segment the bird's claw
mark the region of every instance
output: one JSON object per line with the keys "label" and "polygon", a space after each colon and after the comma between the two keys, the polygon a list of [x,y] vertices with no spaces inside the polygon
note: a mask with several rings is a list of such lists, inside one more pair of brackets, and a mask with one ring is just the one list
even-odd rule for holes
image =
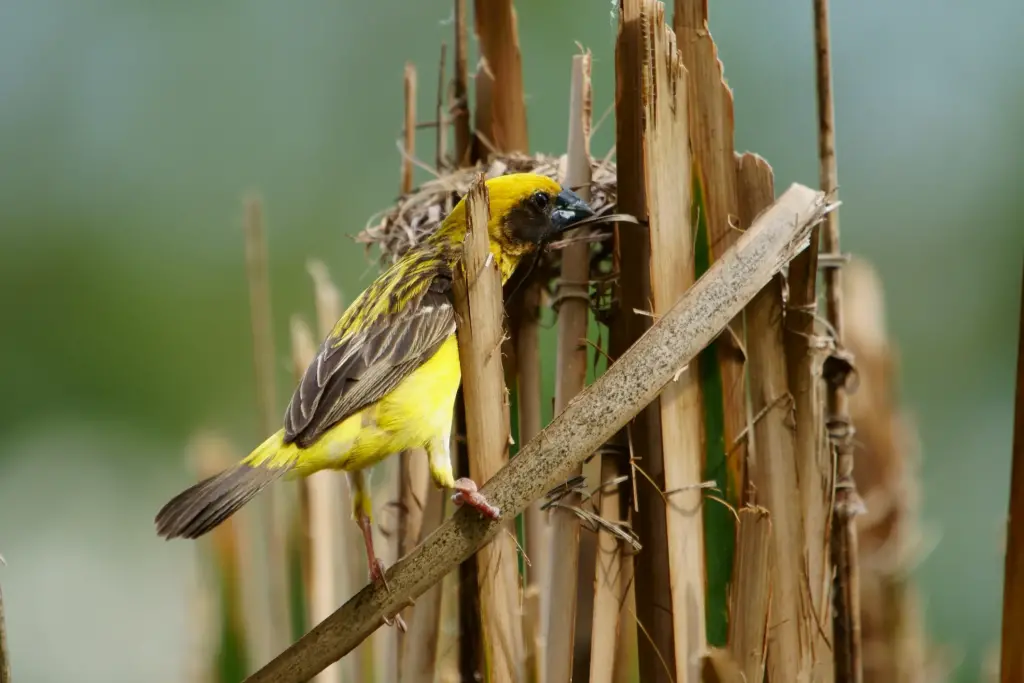
{"label": "bird's claw", "polygon": [[379,582],[383,584],[386,590],[390,593],[390,588],[386,580],[385,573],[386,567],[381,559],[376,557],[369,561],[369,573],[371,582],[375,583]]}
{"label": "bird's claw", "polygon": [[457,506],[468,505],[474,508],[484,516],[492,520],[496,520],[500,519],[500,508],[489,503],[484,495],[480,493],[476,484],[471,479],[463,477],[457,480],[454,486],[456,493],[452,495],[452,500]]}

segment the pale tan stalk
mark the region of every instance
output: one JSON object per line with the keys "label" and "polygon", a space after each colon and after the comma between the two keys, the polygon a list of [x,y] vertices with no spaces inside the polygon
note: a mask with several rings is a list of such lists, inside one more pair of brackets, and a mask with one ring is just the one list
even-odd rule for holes
{"label": "pale tan stalk", "polygon": [[[500,276],[490,251],[487,232],[490,210],[482,174],[467,195],[467,218],[469,223],[461,268],[457,269],[453,286],[466,415],[467,440],[469,451],[470,475],[479,486],[488,481],[508,462],[509,430],[509,409],[501,364],[500,347],[503,338]],[[521,681],[523,677],[522,638],[519,597],[517,550],[511,524],[515,514],[504,513],[501,526],[506,531],[479,552],[477,558],[481,627],[487,680],[499,683]]]}
{"label": "pale tan stalk", "polygon": [[771,519],[766,508],[747,505],[739,511],[735,566],[730,597],[730,613],[734,618],[730,620],[728,652],[743,672],[745,683],[761,683],[764,679],[767,648],[768,625],[771,603],[772,550]]}
{"label": "pale tan stalk", "polygon": [[[315,501],[310,507],[314,515],[329,514],[332,519],[318,521],[315,525],[333,527],[334,531],[328,532],[335,540],[334,556],[336,600],[353,594],[366,583],[365,559],[362,555],[362,538],[358,528],[351,518],[351,501],[349,487],[344,477],[334,473],[318,473],[307,480],[309,497]],[[313,281],[317,336],[322,339],[328,336],[342,313],[343,308],[341,294],[332,281],[326,264],[314,258],[307,263],[307,271]],[[372,670],[372,651],[368,643],[356,649],[355,653],[342,662],[342,680],[360,680],[362,672]],[[326,596],[322,604],[327,605]],[[324,616],[314,621],[322,621]]]}
{"label": "pale tan stalk", "polygon": [[[597,548],[595,562],[594,601],[590,647],[590,683],[613,683],[617,659],[629,653],[617,651],[619,638],[620,614],[625,586],[621,583],[622,575],[623,549],[618,539],[602,527],[597,534]],[[606,484],[618,476],[619,468],[616,454],[602,454],[600,458],[601,464],[601,475],[597,483],[602,488],[597,495],[599,515],[612,523],[621,521],[620,487]],[[623,624],[633,626],[628,618]]]}
{"label": "pale tan stalk", "polygon": [[[461,509],[386,573],[387,589],[380,583],[368,585],[321,624],[248,679],[247,683],[297,683],[309,678],[345,654],[383,624],[383,618],[422,593],[496,537],[505,536],[508,521],[568,475],[657,396],[676,374],[696,357],[796,253],[805,248],[810,228],[830,210],[822,193],[794,183],[739,239],[651,328],[541,432],[483,486],[481,493],[502,511],[502,521],[483,520],[476,510]],[[495,431],[507,435],[496,418]],[[468,405],[483,406],[483,401],[467,401]],[[499,367],[493,368],[492,376],[500,377]]]}
{"label": "pale tan stalk", "polygon": [[[405,638],[402,655],[401,678],[402,683],[433,683],[438,665],[438,645],[440,637],[442,612],[443,584],[439,583],[429,588],[416,602],[408,620],[409,632]],[[423,515],[423,524],[417,536],[413,537],[418,542],[434,531],[443,521],[445,513],[445,493],[432,487],[426,495],[426,503]]]}
{"label": "pale tan stalk", "polygon": [[[546,604],[544,681],[551,683],[571,681],[575,638],[580,524],[574,514],[559,510],[550,517],[550,560],[546,582],[547,598]],[[561,272],[555,295],[558,302],[558,336],[554,414],[558,415],[585,386],[587,363],[586,335],[589,312],[589,244],[578,241],[562,250]],[[589,138],[591,107],[590,54],[574,55],[572,66],[567,170],[564,185],[577,190],[583,200],[589,200],[591,173]],[[569,505],[579,505],[579,495],[572,494],[562,501]],[[569,476],[578,476],[582,470],[576,470]]]}
{"label": "pale tan stalk", "polygon": [[[249,290],[253,352],[260,435],[261,440],[279,429],[280,417],[276,407],[276,367],[273,337],[267,250],[263,205],[260,197],[252,196],[245,200],[243,225],[245,240],[246,267]],[[287,488],[276,486],[269,488],[264,497],[264,535],[266,539],[266,556],[263,561],[267,582],[266,589],[270,616],[262,626],[263,634],[260,661],[290,641],[289,626],[291,624],[287,569]]]}

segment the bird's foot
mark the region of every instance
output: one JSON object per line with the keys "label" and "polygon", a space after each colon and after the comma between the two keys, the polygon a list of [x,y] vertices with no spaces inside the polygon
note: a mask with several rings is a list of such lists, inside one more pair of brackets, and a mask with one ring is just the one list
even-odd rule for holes
{"label": "bird's foot", "polygon": [[476,484],[471,479],[463,477],[457,480],[454,487],[456,492],[452,497],[452,501],[458,506],[467,505],[474,508],[484,516],[493,520],[500,520],[500,511],[498,507],[490,504],[484,495],[480,493]]}
{"label": "bird's foot", "polygon": [[371,583],[383,583],[384,587],[390,592],[385,576],[386,567],[381,559],[376,557],[369,558],[369,575]]}

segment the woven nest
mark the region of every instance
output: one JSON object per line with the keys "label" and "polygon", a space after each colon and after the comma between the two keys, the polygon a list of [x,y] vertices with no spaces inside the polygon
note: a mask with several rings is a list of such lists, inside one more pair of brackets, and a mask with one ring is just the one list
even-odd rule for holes
{"label": "woven nest", "polygon": [[[563,183],[565,175],[566,156],[495,155],[487,162],[439,176],[398,199],[397,204],[374,216],[363,231],[356,237],[356,241],[367,245],[367,250],[376,245],[380,250],[382,263],[392,263],[434,231],[443,219],[466,192],[481,171],[489,178],[512,173],[531,172],[545,175]],[[592,162],[591,206],[599,214],[614,213],[616,206],[616,168],[614,162],[606,159]],[[596,225],[587,240],[600,245],[611,231],[611,225]],[[558,261],[558,249],[567,242],[555,243],[539,265],[554,266]],[[597,252],[607,251],[598,247]]]}

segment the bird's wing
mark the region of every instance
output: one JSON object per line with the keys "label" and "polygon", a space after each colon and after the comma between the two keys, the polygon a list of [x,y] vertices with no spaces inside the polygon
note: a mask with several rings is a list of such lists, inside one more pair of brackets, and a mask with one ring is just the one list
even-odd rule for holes
{"label": "bird's wing", "polygon": [[290,402],[285,417],[285,441],[307,446],[317,440],[326,430],[382,398],[431,356],[456,329],[454,310],[447,294],[451,279],[435,276],[418,286],[408,281],[394,283],[406,301],[397,311],[383,312],[380,305],[381,297],[396,294],[393,289],[367,293],[353,304],[353,311],[346,313],[333,334],[324,341],[317,356],[306,370]]}

